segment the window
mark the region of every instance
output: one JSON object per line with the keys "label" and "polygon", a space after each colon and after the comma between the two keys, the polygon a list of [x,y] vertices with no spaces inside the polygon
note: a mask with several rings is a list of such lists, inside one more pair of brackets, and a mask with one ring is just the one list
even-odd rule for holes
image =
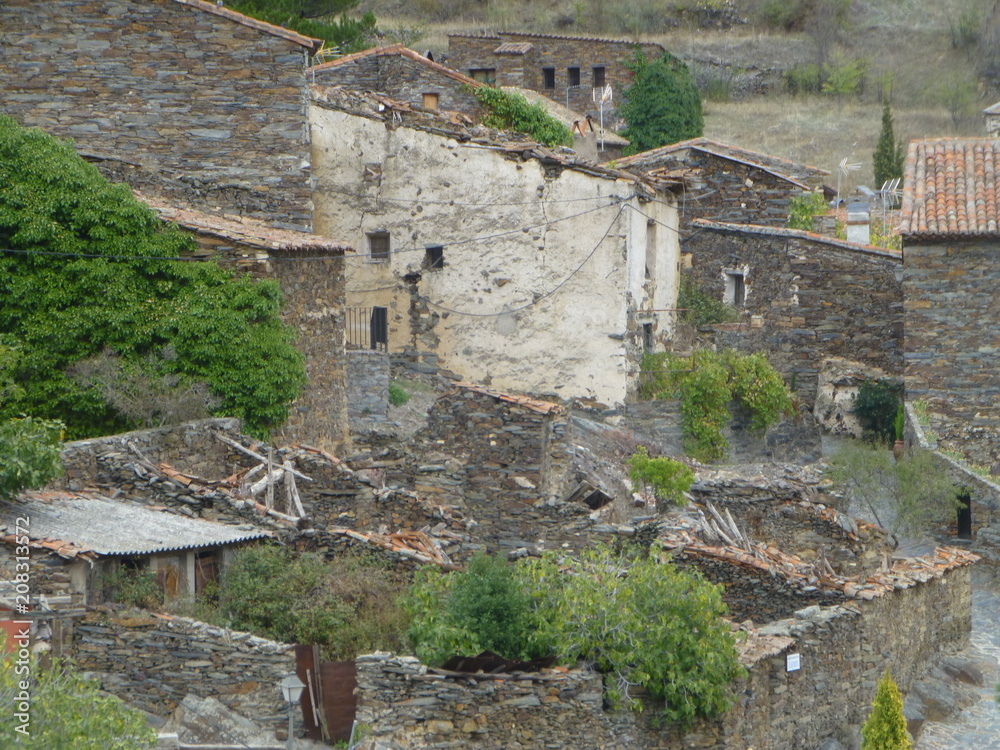
{"label": "window", "polygon": [[739,308],[744,306],[746,298],[745,275],[742,271],[726,271],[726,289],[725,302],[730,305]]}
{"label": "window", "polygon": [[593,88],[602,88],[606,85],[605,74],[606,70],[604,66],[595,66],[593,69]]}
{"label": "window", "polygon": [[650,323],[642,323],[643,339],[643,348],[645,353],[652,353],[655,351],[655,347],[654,324]]}
{"label": "window", "polygon": [[469,76],[475,80],[486,84],[493,85],[496,83],[496,70],[492,68],[480,68],[478,69],[470,69]]}
{"label": "window", "polygon": [[368,246],[369,262],[385,262],[389,260],[390,256],[390,233],[383,231],[372,232],[367,234]]}
{"label": "window", "polygon": [[422,95],[423,105],[424,109],[433,110],[437,110],[439,106],[439,93],[423,93]]}
{"label": "window", "polygon": [[555,68],[547,68],[542,68],[543,78],[543,89],[555,89]]}
{"label": "window", "polygon": [[425,249],[425,255],[422,268],[430,270],[443,268],[444,264],[443,251],[443,246],[432,246]]}
{"label": "window", "polygon": [[370,349],[375,350],[386,351],[388,340],[388,308],[375,306],[371,310],[371,315],[369,321],[369,335]]}
{"label": "window", "polygon": [[581,73],[579,67],[570,67],[567,72],[568,74],[568,86],[579,86],[581,81]]}
{"label": "window", "polygon": [[656,222],[652,220],[647,220],[646,242],[645,265],[645,275],[647,279],[653,279],[655,275],[656,265],[657,235],[657,226]]}

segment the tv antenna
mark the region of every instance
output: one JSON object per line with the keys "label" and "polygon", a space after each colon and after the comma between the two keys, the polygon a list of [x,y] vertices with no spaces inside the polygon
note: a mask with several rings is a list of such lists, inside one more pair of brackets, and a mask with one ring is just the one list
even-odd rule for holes
{"label": "tv antenna", "polygon": [[889,237],[887,222],[888,205],[896,206],[897,199],[901,197],[900,178],[893,178],[884,182],[878,193],[881,199],[882,205],[882,219],[885,247],[888,247]]}
{"label": "tv antenna", "polygon": [[611,85],[609,84],[603,87],[597,87],[592,90],[592,99],[594,103],[598,105],[600,116],[600,151],[604,152],[604,113],[606,105],[610,106],[613,101],[613,93]]}
{"label": "tv antenna", "polygon": [[850,172],[860,171],[861,163],[848,163],[848,157],[846,157],[840,161],[838,169],[837,200],[837,206],[839,210],[841,191],[841,179],[847,177]]}

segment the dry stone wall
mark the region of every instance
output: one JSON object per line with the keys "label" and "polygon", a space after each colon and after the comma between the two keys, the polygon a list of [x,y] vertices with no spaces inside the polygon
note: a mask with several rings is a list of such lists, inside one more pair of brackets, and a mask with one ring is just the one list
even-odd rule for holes
{"label": "dry stone wall", "polygon": [[78,151],[93,158],[108,176],[177,203],[224,210],[307,229],[311,226],[310,151],[304,98],[307,49],[299,43],[244,25],[222,15],[171,0],[136,2],[121,0],[53,0],[42,3],[12,0],[0,4],[0,91],[5,113],[60,138],[72,138]]}

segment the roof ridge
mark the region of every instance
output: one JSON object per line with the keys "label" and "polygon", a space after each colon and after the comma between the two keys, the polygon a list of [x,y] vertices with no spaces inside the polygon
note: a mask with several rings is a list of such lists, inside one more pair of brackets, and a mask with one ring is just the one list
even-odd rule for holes
{"label": "roof ridge", "polygon": [[743,224],[699,218],[692,221],[693,225],[709,229],[715,228],[728,231],[741,232],[760,235],[767,234],[783,237],[799,237],[803,239],[807,239],[851,251],[893,259],[902,260],[902,252],[876,246],[852,242],[806,230],[755,224]]}
{"label": "roof ridge", "polygon": [[374,57],[394,55],[398,54],[464,84],[474,87],[480,87],[487,84],[475,80],[455,70],[434,61],[407,47],[402,43],[395,44],[372,48],[341,57],[326,63],[311,67],[310,71],[314,73],[336,68],[346,63],[354,62],[367,57]]}
{"label": "roof ridge", "polygon": [[324,44],[323,40],[305,36],[289,29],[259,20],[220,5],[217,5],[206,0],[174,0],[174,2],[223,17],[259,31],[283,38],[315,52]]}

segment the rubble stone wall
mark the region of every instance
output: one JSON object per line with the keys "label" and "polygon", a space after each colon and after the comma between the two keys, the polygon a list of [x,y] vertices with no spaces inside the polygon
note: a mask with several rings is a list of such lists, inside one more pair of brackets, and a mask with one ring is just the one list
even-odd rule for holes
{"label": "rubble stone wall", "polygon": [[[859,612],[843,607],[812,607],[762,629],[765,633],[792,638],[790,646],[757,661],[735,687],[738,698],[731,710],[717,721],[699,721],[684,735],[675,727],[652,727],[656,706],[648,705],[642,714],[603,711],[600,676],[585,669],[500,680],[450,678],[429,674],[416,660],[381,654],[358,658],[358,720],[371,725],[376,748],[427,748],[458,745],[469,748],[532,747],[566,748],[603,747],[607,750],[650,749],[745,750],[750,747],[790,750],[815,747],[831,736],[847,743],[866,718],[878,679],[887,665],[904,692],[938,654],[963,647],[969,638],[971,598],[968,567],[962,567],[930,581],[862,605]],[[790,672],[787,668],[787,655],[799,654],[801,668]]]}
{"label": "rubble stone wall", "polygon": [[390,364],[388,355],[382,352],[358,350],[347,350],[345,354],[347,389],[347,412],[351,432],[363,432],[388,421],[390,375]]}
{"label": "rubble stone wall", "polygon": [[[742,323],[717,327],[716,344],[748,351],[764,351],[773,365],[795,386],[794,392],[810,408],[816,397],[819,367],[824,358],[840,357],[882,369],[893,376],[903,373],[903,285],[894,277],[899,261],[875,252],[844,248],[810,238],[705,230],[688,239],[683,250],[692,254],[692,278],[709,295],[721,301],[726,293],[726,268],[745,271],[746,299]],[[758,325],[751,325],[753,316],[759,316]]]}
{"label": "rubble stone wall", "polygon": [[5,112],[26,126],[36,126],[59,138],[72,138],[77,150],[94,158],[107,176],[179,204],[227,211],[307,229],[311,226],[310,151],[305,108],[306,49],[299,44],[176,0],[152,0],[148,2],[52,0],[43,3],[13,0],[0,4],[0,94]]}
{"label": "rubble stone wall", "polygon": [[278,728],[287,725],[287,709],[278,684],[282,678],[295,672],[296,664],[293,646],[187,619],[146,616],[105,620],[95,613],[75,627],[74,654],[78,668],[99,678],[102,688],[133,706],[162,717],[169,716],[187,693],[217,699],[229,708],[263,726]]}

